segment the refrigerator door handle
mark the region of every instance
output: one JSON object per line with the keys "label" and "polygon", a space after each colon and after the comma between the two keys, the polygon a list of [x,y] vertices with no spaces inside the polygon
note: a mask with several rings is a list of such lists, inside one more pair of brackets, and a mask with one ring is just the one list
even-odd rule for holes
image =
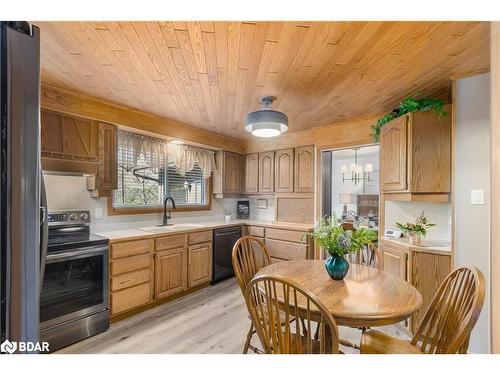
{"label": "refrigerator door handle", "polygon": [[40,281],[39,285],[40,293],[42,287],[44,276],[46,261],[48,241],[48,215],[47,200],[44,180],[43,173],[40,167],[40,197],[41,201],[40,210],[40,267]]}

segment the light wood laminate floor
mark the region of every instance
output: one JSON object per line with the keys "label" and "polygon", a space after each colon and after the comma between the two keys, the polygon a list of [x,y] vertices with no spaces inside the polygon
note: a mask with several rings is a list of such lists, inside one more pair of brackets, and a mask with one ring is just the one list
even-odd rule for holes
{"label": "light wood laminate floor", "polygon": [[[243,298],[234,278],[232,278],[129,318],[112,324],[108,331],[95,336],[58,351],[57,353],[80,353],[135,354],[139,353],[202,354],[237,354],[241,353],[249,326],[249,322]],[[380,330],[399,338],[409,338],[407,331],[402,325],[382,327]],[[340,337],[359,343],[360,331],[344,327],[339,327]],[[356,353],[353,349],[341,347],[345,353]],[[251,344],[259,346],[258,339],[255,334]]]}

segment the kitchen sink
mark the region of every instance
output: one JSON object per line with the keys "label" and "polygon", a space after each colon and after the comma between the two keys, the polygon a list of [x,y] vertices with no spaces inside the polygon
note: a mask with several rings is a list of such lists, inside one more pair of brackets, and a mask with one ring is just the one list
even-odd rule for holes
{"label": "kitchen sink", "polygon": [[181,224],[177,224],[166,226],[154,226],[139,228],[138,229],[146,232],[153,233],[166,233],[174,231],[187,230],[196,229],[206,227],[202,224],[180,223]]}

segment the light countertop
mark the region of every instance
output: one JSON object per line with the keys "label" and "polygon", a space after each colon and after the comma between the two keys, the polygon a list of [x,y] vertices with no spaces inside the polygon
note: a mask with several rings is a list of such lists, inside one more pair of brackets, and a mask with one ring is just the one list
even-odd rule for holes
{"label": "light countertop", "polygon": [[167,235],[185,233],[196,231],[210,230],[219,228],[242,225],[259,226],[269,227],[278,229],[282,229],[302,231],[310,231],[314,228],[313,224],[306,224],[264,221],[254,220],[233,220],[226,222],[223,220],[217,220],[215,221],[193,222],[193,227],[187,228],[188,224],[178,223],[178,229],[174,226],[170,227],[168,231],[156,233],[137,228],[129,229],[120,229],[108,231],[99,231],[95,233],[107,238],[111,241],[127,240],[139,238],[150,238]]}
{"label": "light countertop", "polygon": [[447,255],[451,253],[451,243],[444,241],[422,239],[420,245],[416,245],[409,243],[408,238],[394,238],[383,236],[381,240],[396,244],[407,248],[413,251],[428,252],[443,253]]}

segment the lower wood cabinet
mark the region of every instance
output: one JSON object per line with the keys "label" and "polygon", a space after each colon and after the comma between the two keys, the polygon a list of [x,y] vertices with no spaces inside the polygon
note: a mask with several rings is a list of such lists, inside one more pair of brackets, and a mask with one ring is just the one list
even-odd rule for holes
{"label": "lower wood cabinet", "polygon": [[152,256],[153,248],[153,239],[144,239],[115,243],[111,243],[110,248],[110,313],[111,317],[148,304],[152,302],[153,298],[153,260]]}
{"label": "lower wood cabinet", "polygon": [[157,299],[166,297],[186,290],[188,286],[187,277],[187,247],[182,247],[163,251],[155,252],[155,298]]}
{"label": "lower wood cabinet", "polygon": [[411,318],[409,322],[409,328],[414,334],[441,283],[451,271],[451,254],[429,250],[423,250],[404,243],[398,244],[393,241],[381,240],[379,247],[382,254],[383,270],[412,284],[420,293],[422,297],[422,305]]}
{"label": "lower wood cabinet", "polygon": [[111,319],[117,320],[129,315],[136,309],[155,305],[155,302],[169,297],[173,297],[192,288],[201,286],[210,282],[212,275],[212,230],[205,230],[179,234],[164,235],[126,241],[120,240],[110,242],[110,295]]}
{"label": "lower wood cabinet", "polygon": [[188,287],[190,288],[211,281],[212,265],[212,242],[211,242],[189,246],[188,251]]}

